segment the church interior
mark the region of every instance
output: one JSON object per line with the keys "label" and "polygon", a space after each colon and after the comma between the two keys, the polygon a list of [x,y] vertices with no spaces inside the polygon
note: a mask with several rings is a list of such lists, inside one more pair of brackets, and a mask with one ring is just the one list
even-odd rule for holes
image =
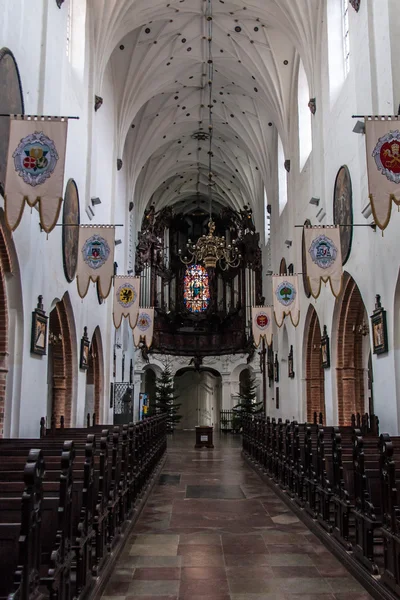
{"label": "church interior", "polygon": [[400,599],[400,279],[397,255],[400,196],[400,14],[395,0],[113,0],[0,0],[0,503],[0,600],[335,600]]}

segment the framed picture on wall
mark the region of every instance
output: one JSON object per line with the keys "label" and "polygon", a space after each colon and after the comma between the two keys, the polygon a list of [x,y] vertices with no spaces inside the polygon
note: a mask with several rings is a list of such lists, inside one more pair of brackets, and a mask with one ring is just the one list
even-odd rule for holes
{"label": "framed picture on wall", "polygon": [[380,295],[376,295],[376,302],[374,311],[371,317],[372,334],[373,344],[373,354],[379,354],[388,353],[388,338],[387,333],[386,312],[381,305]]}
{"label": "framed picture on wall", "polygon": [[288,377],[293,379],[295,376],[293,362],[294,364],[293,353],[293,347],[292,344],[290,347],[290,351],[288,357]]}
{"label": "framed picture on wall", "polygon": [[323,335],[321,339],[321,347],[322,367],[326,369],[330,367],[330,351],[329,338],[326,325],[324,325]]}
{"label": "framed picture on wall", "polygon": [[275,356],[274,367],[274,380],[275,382],[279,382],[279,364],[278,355],[276,352]]}
{"label": "framed picture on wall", "polygon": [[39,355],[46,355],[47,347],[47,330],[48,318],[45,313],[42,302],[43,297],[39,295],[37,307],[32,313],[31,345],[31,353]]}
{"label": "framed picture on wall", "polygon": [[81,339],[80,360],[80,369],[85,370],[87,370],[89,366],[89,355],[90,343],[89,339],[87,335],[87,327],[84,327],[84,333]]}

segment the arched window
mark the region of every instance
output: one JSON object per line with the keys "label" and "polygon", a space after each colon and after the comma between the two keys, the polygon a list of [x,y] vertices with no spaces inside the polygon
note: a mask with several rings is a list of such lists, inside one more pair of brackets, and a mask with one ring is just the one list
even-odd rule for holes
{"label": "arched window", "polygon": [[265,189],[264,187],[264,205],[265,233],[264,231],[265,237],[265,244],[266,246],[268,242],[270,237],[270,217],[268,200],[266,187]]}
{"label": "arched window", "polygon": [[279,214],[281,214],[283,210],[287,203],[287,172],[285,166],[285,155],[282,141],[279,135],[278,137],[278,175],[279,197]]}
{"label": "arched window", "polygon": [[344,67],[344,73],[346,77],[350,70],[350,46],[349,23],[349,0],[342,0],[342,16],[343,38],[343,45]]}
{"label": "arched window", "polygon": [[184,282],[184,302],[186,307],[190,312],[195,313],[203,312],[208,308],[210,300],[209,280],[207,272],[205,268],[199,265],[194,265],[187,267]]}
{"label": "arched window", "polygon": [[298,116],[299,138],[299,163],[300,171],[302,171],[312,151],[312,116],[309,108],[310,92],[306,73],[304,67],[303,62],[300,60],[298,75]]}
{"label": "arched window", "polygon": [[335,104],[343,85],[350,70],[350,64],[351,60],[350,47],[349,10],[349,0],[327,0],[327,26],[328,48],[329,79],[330,99],[331,107]]}

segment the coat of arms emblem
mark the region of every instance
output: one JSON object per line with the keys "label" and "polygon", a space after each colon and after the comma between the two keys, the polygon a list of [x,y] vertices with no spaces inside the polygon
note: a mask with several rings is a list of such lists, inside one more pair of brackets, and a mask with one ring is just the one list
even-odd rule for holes
{"label": "coat of arms emblem", "polygon": [[268,316],[265,312],[261,312],[257,314],[256,319],[256,323],[258,328],[262,330],[267,329],[270,323],[270,320]]}
{"label": "coat of arms emblem", "polygon": [[139,330],[143,332],[147,331],[151,325],[152,321],[150,316],[146,313],[140,313],[137,321],[137,325],[136,325]]}
{"label": "coat of arms emblem", "polygon": [[375,160],[376,165],[379,171],[390,181],[396,184],[400,184],[400,133],[399,129],[394,131],[391,131],[379,139],[377,144],[374,149],[372,155]]}
{"label": "coat of arms emblem", "polygon": [[53,173],[59,158],[54,142],[42,132],[35,132],[22,139],[12,155],[13,156],[15,169],[19,176],[22,177],[25,183],[33,187],[43,184]]}
{"label": "coat of arms emblem", "polygon": [[291,305],[294,301],[296,297],[297,293],[295,287],[290,283],[284,280],[277,288],[275,293],[277,298],[279,302],[286,307]]}
{"label": "coat of arms emblem", "polygon": [[119,304],[125,308],[129,308],[135,303],[137,296],[136,290],[131,284],[127,283],[122,285],[118,288],[117,297]]}
{"label": "coat of arms emblem", "polygon": [[90,268],[94,269],[98,269],[103,266],[106,262],[110,254],[110,248],[108,242],[102,237],[98,235],[94,235],[87,239],[82,249],[83,260]]}
{"label": "coat of arms emblem", "polygon": [[338,252],[337,249],[332,240],[325,235],[321,235],[316,238],[312,243],[309,249],[309,252],[314,263],[319,267],[323,269],[329,268],[336,260]]}

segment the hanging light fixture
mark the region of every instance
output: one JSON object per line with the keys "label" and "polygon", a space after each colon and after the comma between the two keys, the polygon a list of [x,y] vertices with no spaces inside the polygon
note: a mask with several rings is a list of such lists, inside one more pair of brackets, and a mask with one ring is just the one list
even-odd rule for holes
{"label": "hanging light fixture", "polygon": [[207,0],[207,7],[205,15],[208,31],[208,63],[209,117],[208,134],[204,132],[196,132],[193,137],[202,141],[209,140],[208,163],[209,168],[208,177],[209,213],[208,234],[201,236],[195,244],[189,239],[187,245],[187,254],[182,257],[182,251],[179,249],[180,260],[187,265],[194,263],[203,263],[206,268],[215,268],[218,263],[222,271],[239,266],[241,259],[241,255],[237,246],[237,240],[233,240],[232,245],[226,245],[225,237],[219,237],[214,235],[216,226],[212,218],[212,188],[216,185],[213,179],[212,162],[213,154],[212,150],[213,134],[213,121],[212,117],[213,95],[213,76],[214,72],[212,47],[213,31],[213,21],[212,0]]}

